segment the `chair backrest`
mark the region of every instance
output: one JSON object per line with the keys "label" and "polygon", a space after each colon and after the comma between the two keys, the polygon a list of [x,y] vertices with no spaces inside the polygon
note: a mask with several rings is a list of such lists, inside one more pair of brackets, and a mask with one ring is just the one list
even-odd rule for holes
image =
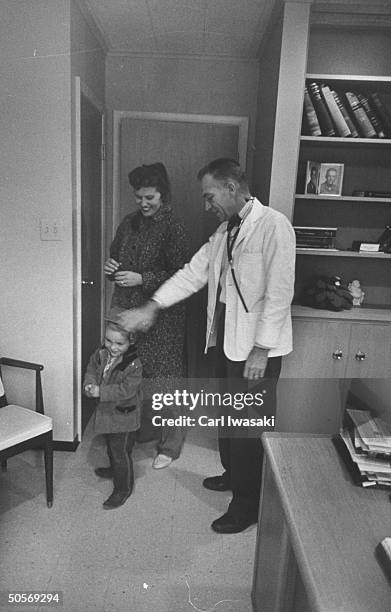
{"label": "chair backrest", "polygon": [[[36,371],[35,372],[35,411],[44,414],[43,399],[42,391],[41,372],[44,368],[43,365],[25,361],[13,359],[13,358],[0,357],[0,382],[1,380],[1,366],[8,366]],[[2,382],[1,383],[0,391],[3,390],[3,395],[0,394],[0,408],[8,405],[8,403]]]}

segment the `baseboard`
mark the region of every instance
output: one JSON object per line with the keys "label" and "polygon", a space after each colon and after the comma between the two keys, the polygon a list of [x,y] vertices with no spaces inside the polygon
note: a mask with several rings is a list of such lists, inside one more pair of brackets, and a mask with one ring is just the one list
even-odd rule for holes
{"label": "baseboard", "polygon": [[57,440],[53,440],[53,450],[58,451],[75,452],[79,444],[79,441],[77,437],[76,437],[73,442]]}

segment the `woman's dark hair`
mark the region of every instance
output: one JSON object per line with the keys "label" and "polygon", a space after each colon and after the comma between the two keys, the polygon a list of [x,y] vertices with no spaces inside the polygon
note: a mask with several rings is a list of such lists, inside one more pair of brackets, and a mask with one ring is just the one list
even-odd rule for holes
{"label": "woman's dark hair", "polygon": [[158,162],[148,165],[144,165],[137,167],[131,171],[128,175],[129,182],[133,189],[137,190],[143,187],[154,187],[161,194],[162,202],[165,204],[169,203],[171,196],[171,191],[169,178],[165,167],[163,163]]}

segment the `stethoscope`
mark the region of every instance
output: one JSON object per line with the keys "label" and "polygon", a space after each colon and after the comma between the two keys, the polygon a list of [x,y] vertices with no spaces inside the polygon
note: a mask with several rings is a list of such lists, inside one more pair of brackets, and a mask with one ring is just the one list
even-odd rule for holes
{"label": "stethoscope", "polygon": [[233,235],[230,235],[230,232],[227,232],[227,254],[233,280],[240,299],[244,308],[246,313],[249,312],[241,291],[238,283],[236,277],[233,265],[233,250],[239,233],[242,225],[250,212],[251,212],[254,198],[253,197],[246,199],[246,203],[251,202],[251,204],[248,208],[237,227],[237,229]]}

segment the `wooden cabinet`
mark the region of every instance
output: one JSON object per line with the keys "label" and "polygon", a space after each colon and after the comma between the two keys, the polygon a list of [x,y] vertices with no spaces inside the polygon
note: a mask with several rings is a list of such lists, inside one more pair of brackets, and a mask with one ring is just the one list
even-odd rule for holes
{"label": "wooden cabinet", "polygon": [[[293,337],[294,351],[283,360],[281,378],[298,378],[302,379],[319,378],[388,378],[391,374],[391,316],[388,322],[388,311],[384,311],[384,322],[370,319],[371,314],[366,314],[365,308],[361,312],[347,311],[341,313],[331,313],[323,310],[321,314],[314,314],[320,312],[304,307],[294,307],[293,312],[300,312],[300,316],[293,316]],[[356,316],[362,318],[369,317],[368,321],[362,320],[357,321]]]}
{"label": "wooden cabinet", "polygon": [[277,404],[276,427],[277,431],[304,433],[334,433],[338,431],[341,424],[348,391],[352,378],[363,378],[380,379],[389,378],[391,374],[391,317],[388,310],[358,308],[343,312],[319,311],[307,307],[293,306],[293,335],[294,351],[288,356],[284,357],[280,381],[277,387],[278,400]]}
{"label": "wooden cabinet", "polygon": [[346,367],[346,377],[351,378],[389,378],[391,374],[391,324],[369,323],[370,324],[359,323],[352,323],[351,328],[350,345]]}
{"label": "wooden cabinet", "polygon": [[281,376],[285,378],[342,378],[346,370],[346,358],[349,348],[349,335],[348,326],[345,322],[316,319],[293,319],[293,336],[294,352],[284,358]]}

